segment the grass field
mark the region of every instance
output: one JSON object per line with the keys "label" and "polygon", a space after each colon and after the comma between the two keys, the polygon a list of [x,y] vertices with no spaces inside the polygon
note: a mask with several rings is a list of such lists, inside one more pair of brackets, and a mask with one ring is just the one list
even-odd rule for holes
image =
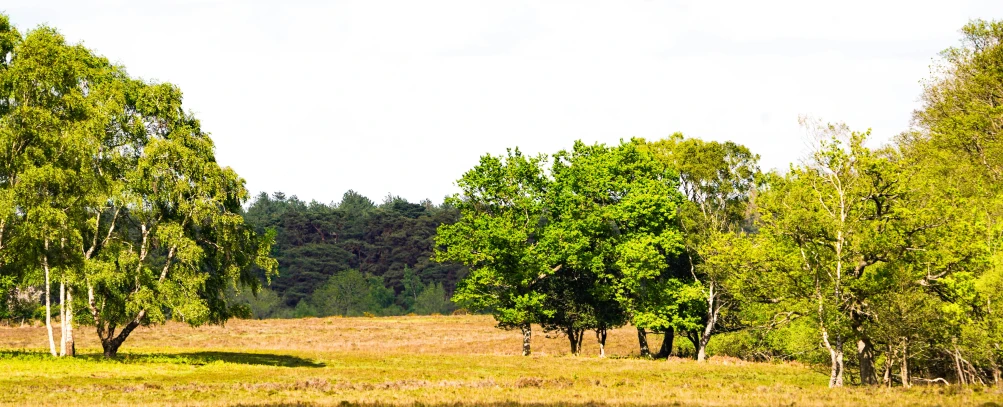
{"label": "grass field", "polygon": [[335,405],[341,404],[454,406],[469,405],[705,405],[789,405],[812,406],[855,405],[970,405],[997,406],[1003,403],[1003,394],[997,389],[918,385],[910,389],[863,388],[827,389],[825,374],[807,367],[790,364],[747,363],[728,358],[714,358],[705,364],[679,359],[651,361],[637,358],[636,332],[629,327],[611,332],[607,347],[610,358],[599,359],[594,341],[587,342],[582,357],[567,356],[567,340],[533,331],[534,357],[519,357],[521,334],[497,329],[489,316],[435,316],[382,318],[312,318],[300,320],[231,321],[224,327],[190,328],[180,323],[136,331],[122,348],[120,360],[102,360],[95,334],[86,327],[77,331],[79,358],[55,360],[43,352],[47,347],[45,332],[41,327],[0,327],[0,405],[169,405],[230,406]]}

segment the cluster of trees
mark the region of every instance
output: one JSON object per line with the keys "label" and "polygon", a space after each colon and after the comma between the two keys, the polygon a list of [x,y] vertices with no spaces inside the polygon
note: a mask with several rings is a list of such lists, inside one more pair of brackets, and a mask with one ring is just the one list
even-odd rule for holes
{"label": "cluster of trees", "polygon": [[353,316],[366,314],[387,315],[448,313],[454,310],[447,298],[467,269],[459,264],[431,262],[435,233],[439,225],[455,222],[458,211],[446,205],[435,206],[429,201],[411,203],[399,197],[389,196],[380,205],[353,191],[347,191],[338,204],[305,203],[294,196],[260,194],[244,213],[245,220],[262,234],[271,229],[276,233],[271,255],[278,261],[279,274],[271,280],[271,284],[255,297],[245,293],[238,300],[249,305],[256,318],[344,315]]}
{"label": "cluster of trees", "polygon": [[[869,133],[803,118],[815,149],[785,172],[761,173],[757,156],[742,145],[674,136],[658,141],[635,139],[610,146],[580,143],[551,155],[526,155],[515,148],[500,156],[487,155],[457,182],[461,191],[439,206],[389,197],[380,205],[350,190],[338,204],[306,203],[280,193],[260,195],[246,211],[242,207],[249,197],[240,176],[216,163],[212,141],[193,115],[182,109],[181,91],[172,85],[138,80],[81,46],[68,44],[56,31],[44,26],[21,34],[0,13],[0,319],[29,321],[41,306],[52,355],[74,355],[74,325],[95,326],[106,356],[114,356],[134,328],[171,319],[193,324],[220,323],[232,317],[446,313],[456,304],[493,315],[501,327],[523,331],[523,354],[530,354],[532,323],[567,336],[572,353],[579,353],[587,331],[594,332],[602,355],[608,329],[629,324],[636,327],[641,355],[669,357],[677,336],[691,341],[696,359],[705,361],[715,337],[718,351],[749,358],[794,359],[829,365],[831,387],[851,382],[908,386],[921,380],[1003,384],[1003,137],[1003,22],[974,21],[964,27],[962,45],[946,50],[927,85],[912,128],[881,148],[868,147]],[[664,337],[659,351],[651,352],[646,338],[652,331]],[[57,347],[53,315],[62,329]]]}
{"label": "cluster of trees", "polygon": [[592,330],[601,346],[609,328],[629,323],[637,327],[641,354],[649,354],[646,332],[665,333],[661,356],[670,354],[677,333],[692,341],[698,359],[705,359],[711,338],[721,338],[721,351],[750,357],[798,359],[831,366],[830,386],[837,387],[847,382],[909,386],[919,380],[946,380],[963,384],[1003,384],[1003,251],[1003,26],[1000,22],[974,21],[964,27],[962,45],[943,51],[941,63],[923,89],[923,107],[915,113],[914,127],[880,148],[868,148],[869,133],[808,119],[801,120],[815,147],[809,156],[784,172],[759,173],[756,156],[740,145],[674,137],[658,141],[633,140],[613,146],[577,144],[552,156],[526,156],[516,149],[500,156],[487,155],[457,182],[463,191],[447,201],[460,212],[458,222],[438,227],[436,259],[469,265],[469,275],[458,286],[454,299],[465,306],[493,314],[501,327],[522,329],[524,354],[530,354],[530,323],[567,334],[573,354],[579,352],[584,331]]}
{"label": "cluster of trees", "polygon": [[[78,45],[68,44],[54,29],[43,27],[21,34],[0,14],[0,290],[3,313],[12,318],[25,318],[25,305],[42,299],[50,351],[54,355],[74,355],[73,327],[78,324],[95,326],[106,356],[113,356],[136,327],[171,319],[195,325],[221,322],[247,313],[246,308],[227,299],[226,290],[256,289],[259,283],[255,270],[267,277],[274,275],[276,262],[268,256],[273,237],[256,232],[241,216],[241,206],[248,196],[243,180],[233,171],[216,164],[213,143],[196,118],[182,109],[182,92],[171,84],[146,82],[129,77],[124,69]],[[58,299],[61,333],[58,347],[53,332],[53,303]]]}

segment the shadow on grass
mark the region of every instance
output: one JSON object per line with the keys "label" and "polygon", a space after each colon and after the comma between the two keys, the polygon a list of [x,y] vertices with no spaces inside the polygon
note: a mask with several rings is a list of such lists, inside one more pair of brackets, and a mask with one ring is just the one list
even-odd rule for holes
{"label": "shadow on grass", "polygon": [[[226,363],[286,367],[303,367],[318,368],[325,367],[324,363],[289,355],[258,353],[224,352],[205,351],[205,352],[171,353],[121,353],[118,357],[111,359],[104,358],[101,353],[78,354],[75,360],[80,360],[98,362],[113,362],[130,364],[157,363],[165,363],[200,366],[218,362]],[[0,351],[0,360],[5,359],[38,360],[53,359],[49,353],[37,351]]]}

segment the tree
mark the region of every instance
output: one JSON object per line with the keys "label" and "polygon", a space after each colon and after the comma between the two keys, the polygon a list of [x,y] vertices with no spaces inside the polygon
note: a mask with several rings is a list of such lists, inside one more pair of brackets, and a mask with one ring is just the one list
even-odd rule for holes
{"label": "tree", "polygon": [[[923,177],[913,177],[901,156],[893,149],[873,151],[863,146],[869,133],[850,132],[845,125],[822,125],[812,122],[804,122],[818,139],[818,148],[804,165],[792,169],[783,180],[777,179],[759,203],[762,210],[762,230],[799,254],[802,267],[791,278],[802,291],[809,291],[816,308],[815,316],[823,344],[830,356],[831,367],[830,386],[842,386],[845,367],[843,359],[844,344],[855,340],[861,380],[865,384],[877,383],[874,367],[875,351],[872,332],[867,328],[874,317],[873,305],[889,294],[888,285],[879,284],[885,268],[900,265],[923,264],[922,273],[947,271],[966,259],[964,253],[949,254],[941,235],[945,217],[951,219],[950,211],[930,196]],[[922,275],[913,275],[914,281],[927,279]]]}
{"label": "tree", "polygon": [[403,276],[402,283],[404,287],[403,295],[405,296],[405,301],[407,304],[409,309],[414,309],[417,305],[419,293],[423,292],[425,287],[420,278],[409,266],[405,266]]}
{"label": "tree", "polygon": [[447,313],[449,304],[445,291],[441,283],[433,283],[425,288],[416,298],[414,308],[415,313],[422,315],[440,314]]}
{"label": "tree", "polygon": [[[643,329],[651,321],[644,312],[653,307],[644,301],[667,298],[650,294],[652,287],[661,287],[670,274],[669,264],[682,250],[682,237],[677,224],[677,211],[683,198],[676,190],[675,174],[640,147],[638,142],[622,142],[617,146],[587,145],[579,141],[572,149],[555,155],[552,172],[554,180],[546,200],[548,220],[544,242],[553,264],[557,270],[548,290],[548,301],[561,303],[550,307],[555,313],[548,324],[567,332],[574,354],[580,347],[581,329],[595,329],[602,353],[606,329],[622,325],[630,318]],[[654,307],[671,305],[660,303]]]}
{"label": "tree", "polygon": [[549,184],[542,167],[544,156],[528,157],[515,148],[503,156],[486,155],[481,157],[479,164],[469,171],[457,182],[462,192],[447,199],[447,204],[459,210],[460,218],[456,223],[440,225],[436,237],[435,260],[462,263],[470,268],[469,274],[458,286],[453,298],[454,302],[474,310],[491,312],[501,328],[519,328],[523,334],[523,355],[530,355],[531,323],[537,322],[548,312],[543,307],[545,295],[540,289],[540,282],[555,272],[545,261],[545,255],[538,246],[543,233],[545,208],[543,198]]}
{"label": "tree", "polygon": [[749,203],[755,192],[760,172],[757,164],[759,157],[743,146],[732,142],[708,142],[697,139],[685,139],[679,132],[668,138],[644,145],[660,160],[678,172],[680,187],[687,199],[680,209],[680,223],[685,234],[686,257],[690,274],[700,284],[705,302],[701,329],[692,332],[696,338],[697,360],[705,360],[707,346],[713,335],[720,328],[721,314],[734,304],[728,280],[734,277],[733,270],[722,270],[718,266],[725,263],[710,261],[708,257],[719,253],[707,248],[720,234],[741,232],[749,219]]}
{"label": "tree", "polygon": [[1003,137],[1001,130],[1003,106],[1003,22],[975,20],[963,26],[960,46],[949,48],[941,53],[940,63],[936,65],[922,95],[923,107],[914,113],[916,131],[904,134],[898,141],[903,151],[917,166],[927,169],[939,190],[957,196],[954,207],[963,209],[969,216],[957,219],[968,233],[961,242],[967,247],[973,246],[983,253],[983,261],[955,276],[945,275],[929,284],[948,293],[947,297],[950,320],[955,328],[950,336],[955,343],[946,350],[952,356],[958,382],[962,384],[980,380],[983,371],[998,385],[1003,386],[1003,314],[993,310],[992,304],[998,304],[1003,278],[1003,252],[999,250],[1003,235]]}
{"label": "tree", "polygon": [[378,306],[372,295],[370,282],[363,274],[356,270],[346,270],[334,275],[321,287],[314,292],[312,298],[313,305],[319,316],[337,315],[344,316],[358,316],[366,312],[374,311]]}
{"label": "tree", "polygon": [[[0,172],[0,250],[0,269],[8,262],[19,262],[19,269],[44,276],[45,319],[51,354],[57,355],[51,320],[51,287],[54,279],[60,286],[60,316],[62,329],[60,355],[73,354],[72,325],[72,295],[80,275],[82,258],[77,248],[82,246],[80,231],[86,222],[85,208],[89,199],[100,194],[102,177],[95,171],[94,158],[108,138],[103,126],[115,104],[107,103],[119,81],[117,71],[106,60],[95,56],[81,46],[70,46],[54,29],[43,27],[29,31],[22,39],[10,25],[6,16],[0,16],[0,47],[5,60],[0,73],[0,92],[4,101],[0,113],[0,141],[9,148],[2,152],[4,167]],[[18,246],[18,254],[5,254],[4,247]]]}
{"label": "tree", "polygon": [[182,110],[180,90],[168,84],[148,85],[132,81],[134,93],[126,93],[126,99],[135,101],[129,120],[146,125],[124,133],[132,136],[118,153],[126,165],[115,195],[106,211],[112,213],[103,248],[87,265],[86,281],[89,309],[107,357],[114,357],[122,343],[136,327],[163,321],[170,318],[191,324],[220,323],[233,316],[246,314],[246,309],[229,304],[224,293],[228,287],[247,286],[256,291],[260,283],[251,266],[261,267],[269,277],[275,270],[275,261],[268,256],[273,236],[256,234],[240,215],[241,205],[247,198],[244,182],[231,169],[220,167],[215,160],[212,141],[201,129],[198,120]]}

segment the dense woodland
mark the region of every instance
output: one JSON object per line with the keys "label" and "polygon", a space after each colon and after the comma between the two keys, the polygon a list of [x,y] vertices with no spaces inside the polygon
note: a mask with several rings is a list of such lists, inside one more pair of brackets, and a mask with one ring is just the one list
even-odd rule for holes
{"label": "dense woodland", "polygon": [[[605,342],[609,329],[629,325],[636,329],[640,357],[691,356],[701,361],[720,353],[760,361],[795,360],[826,368],[832,388],[848,384],[901,386],[933,381],[972,385],[1003,384],[1003,164],[1003,22],[974,21],[963,28],[961,45],[944,50],[921,91],[922,108],[915,112],[913,125],[882,146],[872,142],[870,132],[806,117],[800,120],[813,149],[786,169],[762,172],[755,152],[732,142],[707,141],[678,134],[659,140],[630,139],[611,145],[569,142],[569,148],[546,155],[525,154],[517,148],[485,156],[456,182],[461,191],[438,206],[388,197],[380,205],[349,190],[337,204],[306,203],[278,192],[251,200],[240,176],[216,163],[212,141],[193,115],[182,108],[179,88],[130,78],[125,70],[44,26],[21,34],[0,15],[0,280],[2,317],[9,322],[44,321],[52,355],[74,355],[74,326],[96,330],[107,357],[113,357],[134,328],[175,319],[192,325],[219,324],[230,318],[449,313],[457,308],[494,315],[500,328],[520,330],[524,355],[532,352],[533,326],[567,337],[571,354],[579,354],[584,340]],[[652,332],[665,339],[658,345],[647,343]],[[60,335],[53,334],[54,320],[64,321]]]}
{"label": "dense woodland", "polygon": [[307,203],[280,193],[259,195],[244,213],[245,220],[261,234],[271,229],[277,235],[271,254],[278,260],[278,275],[256,296],[243,294],[240,299],[250,305],[254,316],[260,318],[272,317],[346,315],[385,315],[449,313],[454,308],[448,298],[467,269],[460,264],[432,262],[431,258],[436,230],[439,225],[455,222],[458,212],[451,207],[434,205],[429,201],[411,203],[399,197],[389,196],[379,205],[353,191],[347,191],[338,204]]}

